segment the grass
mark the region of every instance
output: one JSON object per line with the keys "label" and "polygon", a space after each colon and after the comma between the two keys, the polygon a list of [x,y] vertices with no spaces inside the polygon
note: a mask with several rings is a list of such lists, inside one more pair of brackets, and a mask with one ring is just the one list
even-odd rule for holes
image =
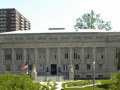
{"label": "grass", "polygon": [[[108,90],[111,83],[110,84],[110,80],[97,80],[95,81],[100,81],[101,83],[101,85],[96,85],[95,88],[97,90]],[[64,90],[84,90],[82,89],[87,90],[93,90],[93,86],[82,88],[65,88],[65,84],[70,83],[75,83],[73,82],[68,82],[63,84]]]}

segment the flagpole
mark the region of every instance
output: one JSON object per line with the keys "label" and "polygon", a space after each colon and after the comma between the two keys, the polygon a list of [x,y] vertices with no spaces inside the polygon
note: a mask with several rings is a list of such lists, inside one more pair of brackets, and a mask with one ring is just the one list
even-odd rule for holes
{"label": "flagpole", "polygon": [[28,75],[28,67],[27,70],[26,74]]}
{"label": "flagpole", "polygon": [[29,76],[29,51],[28,54],[28,58],[27,62],[28,64],[27,73]]}

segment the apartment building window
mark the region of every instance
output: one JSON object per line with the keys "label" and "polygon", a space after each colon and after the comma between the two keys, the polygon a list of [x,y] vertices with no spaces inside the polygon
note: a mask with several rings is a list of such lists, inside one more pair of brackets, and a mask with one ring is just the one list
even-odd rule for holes
{"label": "apartment building window", "polygon": [[75,70],[79,70],[79,64],[75,64]]}
{"label": "apartment building window", "polygon": [[87,70],[90,70],[91,68],[90,64],[87,64]]}
{"label": "apartment building window", "polygon": [[16,56],[16,60],[22,60],[22,53],[17,53]]}

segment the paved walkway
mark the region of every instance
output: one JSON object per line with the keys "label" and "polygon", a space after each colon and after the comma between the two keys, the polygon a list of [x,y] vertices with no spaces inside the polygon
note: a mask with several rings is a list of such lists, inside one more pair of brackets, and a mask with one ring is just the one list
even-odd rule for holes
{"label": "paved walkway", "polygon": [[44,75],[40,75],[36,78],[38,79],[33,80],[36,81],[43,82],[47,80],[50,80],[52,82],[63,82],[70,81],[67,75],[58,75],[60,76],[56,75],[50,75],[46,76]]}
{"label": "paved walkway", "polygon": [[56,90],[61,90],[62,88],[62,83],[64,82],[57,82],[58,86],[57,84],[58,89]]}
{"label": "paved walkway", "polygon": [[67,75],[58,75],[60,76],[56,75],[50,75],[46,76],[44,75],[40,75],[36,78],[38,79],[33,80],[36,82],[45,83],[47,83],[43,81],[48,80],[52,81],[50,82],[55,82],[59,85],[57,85],[58,89],[56,90],[61,90],[62,88],[62,84],[63,82],[72,81],[70,80],[69,80]]}

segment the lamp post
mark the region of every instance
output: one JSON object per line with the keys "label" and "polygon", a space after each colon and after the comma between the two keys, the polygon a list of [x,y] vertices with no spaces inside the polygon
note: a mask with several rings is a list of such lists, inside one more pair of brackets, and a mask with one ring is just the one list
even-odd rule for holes
{"label": "lamp post", "polygon": [[49,71],[47,66],[46,71],[45,81],[47,81],[47,74]]}
{"label": "lamp post", "polygon": [[59,78],[60,70],[60,66],[58,69],[58,80],[59,82]]}
{"label": "lamp post", "polygon": [[93,90],[95,90],[95,61],[93,61]]}

